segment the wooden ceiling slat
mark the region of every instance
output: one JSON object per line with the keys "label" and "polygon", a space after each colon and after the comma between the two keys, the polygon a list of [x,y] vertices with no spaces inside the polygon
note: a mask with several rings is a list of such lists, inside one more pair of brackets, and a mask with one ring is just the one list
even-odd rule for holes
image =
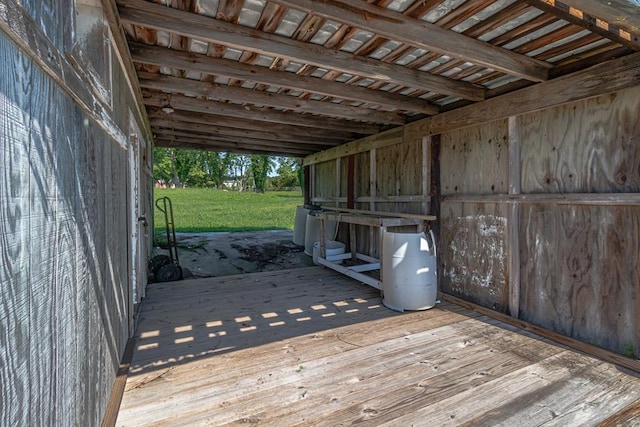
{"label": "wooden ceiling slat", "polygon": [[214,58],[202,55],[154,46],[147,46],[131,42],[130,47],[133,61],[156,65],[162,65],[175,68],[219,75],[271,85],[321,94],[328,96],[383,105],[402,110],[422,112],[426,114],[433,114],[439,111],[436,107],[422,100],[404,96],[374,91],[365,88],[298,75],[291,73],[276,71],[263,68],[259,70],[255,67],[229,60]]}
{"label": "wooden ceiling slat", "polygon": [[[120,4],[121,21],[137,24],[232,47],[256,52],[275,57],[284,57],[299,62],[341,71],[346,73],[364,76],[377,80],[384,80],[412,87],[424,89],[472,100],[484,100],[484,89],[465,82],[456,81],[427,73],[419,73],[398,65],[383,63],[379,61],[325,48],[320,46],[311,46],[307,43],[285,37],[231,24],[204,16],[178,10],[140,0],[123,0]],[[530,59],[523,59],[524,64],[536,60]],[[550,67],[544,67],[546,73]],[[523,68],[522,63],[516,68]],[[495,54],[500,57],[497,50]]]}
{"label": "wooden ceiling slat", "polygon": [[510,21],[514,20],[532,9],[530,5],[520,2],[515,2],[491,16],[481,21],[464,31],[463,34],[472,37],[476,38],[501,26]]}
{"label": "wooden ceiling slat", "polygon": [[252,107],[229,104],[203,100],[180,95],[171,95],[143,90],[143,98],[145,105],[163,108],[170,108],[203,113],[208,113],[249,119],[256,118],[262,121],[303,126],[318,128],[332,128],[365,134],[374,134],[380,131],[381,127],[365,123],[361,123],[344,120],[289,113]]}
{"label": "wooden ceiling slat", "polygon": [[344,24],[365,29],[384,37],[431,51],[438,52],[504,72],[534,81],[543,81],[547,79],[551,65],[489,44],[442,28],[436,25],[409,17],[397,12],[360,2],[355,7],[351,0],[334,0],[330,3],[310,0],[271,0],[276,3],[301,10],[307,13],[338,21]]}
{"label": "wooden ceiling slat", "polygon": [[330,116],[383,124],[406,124],[406,118],[396,113],[391,113],[382,111],[370,110],[327,102],[304,100],[288,95],[271,94],[242,88],[236,88],[201,81],[147,73],[140,73],[140,84],[142,88],[210,98],[221,101],[232,101],[242,103],[254,104],[285,109],[314,114],[315,113]]}
{"label": "wooden ceiling slat", "polygon": [[599,18],[613,25],[624,28],[633,33],[640,34],[640,6],[637,1],[627,0],[609,0],[605,1],[599,0],[561,0],[567,5],[585,12],[592,16]]}
{"label": "wooden ceiling slat", "polygon": [[497,46],[501,46],[511,42],[519,38],[524,37],[537,31],[559,20],[558,18],[550,15],[543,14],[533,19],[518,26],[488,41]]}
{"label": "wooden ceiling slat", "polygon": [[524,0],[529,4],[547,13],[554,15],[563,20],[581,27],[601,36],[634,50],[640,50],[640,45],[638,42],[637,37],[629,39],[622,37],[618,34],[613,32],[598,25],[592,20],[582,19],[549,3],[548,1],[542,0]]}
{"label": "wooden ceiling slat", "polygon": [[443,28],[450,29],[470,18],[475,15],[494,2],[494,0],[467,0],[459,6],[434,23]]}
{"label": "wooden ceiling slat", "polygon": [[602,39],[598,34],[590,34],[585,36],[571,42],[555,47],[535,56],[537,58],[543,60],[548,60],[557,56],[567,51],[568,50],[572,51],[583,47],[593,43]]}

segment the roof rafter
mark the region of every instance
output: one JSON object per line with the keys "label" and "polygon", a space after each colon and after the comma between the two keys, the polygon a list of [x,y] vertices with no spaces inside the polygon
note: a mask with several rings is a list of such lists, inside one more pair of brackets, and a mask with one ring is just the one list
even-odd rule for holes
{"label": "roof rafter", "polygon": [[[165,112],[158,108],[150,107],[148,110],[150,120],[177,121],[199,125],[217,126],[224,128],[232,127],[240,131],[244,130],[265,132],[265,123],[260,121],[242,118],[225,116],[208,113],[199,113],[175,109],[170,113]],[[283,137],[283,141],[289,135],[297,141],[297,138],[306,139],[317,139],[329,141],[335,140],[343,142],[360,138],[363,134],[332,129],[322,129],[274,123],[269,123],[267,131],[272,132],[276,132]]]}
{"label": "roof rafter", "polygon": [[379,133],[381,127],[366,123],[361,123],[345,120],[289,113],[252,107],[248,107],[193,98],[182,95],[168,94],[143,90],[143,100],[146,105],[156,107],[177,109],[202,113],[211,113],[236,118],[244,118],[284,124],[293,124],[321,129],[332,128],[366,134]]}
{"label": "roof rafter", "polygon": [[[361,56],[327,48],[241,26],[232,24],[205,16],[179,10],[142,0],[119,0],[120,16],[123,22],[154,29],[168,31],[183,36],[272,56],[373,79],[391,82],[413,88],[437,92],[476,101],[484,99],[485,89],[467,82],[458,81]],[[545,80],[546,74],[536,76],[535,80]],[[469,41],[476,40],[462,36]]]}
{"label": "roof rafter", "polygon": [[228,77],[240,80],[250,81],[267,85],[272,85],[300,91],[310,92],[332,97],[351,100],[390,107],[401,110],[420,112],[431,115],[439,112],[439,108],[421,99],[344,84],[312,77],[307,77],[287,72],[271,70],[265,67],[257,67],[230,60],[215,58],[204,55],[132,42],[130,46],[133,61],[152,65],[172,67],[184,70]]}
{"label": "roof rafter", "polygon": [[[171,129],[181,131],[188,131],[197,134],[205,134],[214,137],[218,136],[241,137],[253,137],[256,133],[243,129],[239,129],[232,127],[225,127],[200,124],[177,120],[151,119],[150,124],[156,129]],[[260,133],[260,137],[265,140],[289,142],[293,142],[303,144],[310,144],[332,146],[339,145],[343,141],[332,139],[313,138],[276,132],[272,132],[267,129]]]}
{"label": "roof rafter", "polygon": [[189,149],[240,153],[249,154],[280,155],[299,157],[309,154],[310,150],[304,150],[282,149],[278,147],[272,147],[254,146],[242,144],[237,144],[221,142],[214,140],[188,140],[172,138],[156,138],[156,147]]}
{"label": "roof rafter", "polygon": [[344,0],[269,0],[275,3],[348,25],[358,27],[385,37],[430,51],[436,52],[484,66],[512,75],[539,82],[547,80],[552,65],[490,44],[406,15],[362,1]]}
{"label": "roof rafter", "polygon": [[267,93],[238,87],[234,87],[196,80],[157,74],[140,72],[139,77],[140,86],[144,88],[211,98],[217,100],[223,100],[260,105],[298,111],[308,113],[319,113],[324,115],[375,123],[402,125],[406,123],[406,118],[397,113],[361,108],[327,102],[301,99],[293,96]]}

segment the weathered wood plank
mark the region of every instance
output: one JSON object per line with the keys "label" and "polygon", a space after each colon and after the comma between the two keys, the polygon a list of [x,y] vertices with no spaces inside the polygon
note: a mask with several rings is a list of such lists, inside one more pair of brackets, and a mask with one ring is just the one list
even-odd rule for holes
{"label": "weathered wood plank", "polygon": [[72,66],[64,55],[59,52],[57,48],[38,27],[38,26],[22,7],[14,0],[0,0],[0,27],[7,36],[47,74],[88,114],[107,132],[117,141],[126,146],[126,138],[111,117],[110,108],[93,92],[76,69]]}
{"label": "weathered wood plank", "polygon": [[246,137],[246,138],[259,136],[260,139],[276,141],[307,143],[311,143],[318,145],[334,146],[339,144],[340,140],[330,136],[316,136],[316,137],[277,132],[270,130],[271,125],[268,126],[262,125],[259,133],[253,132],[247,129],[231,127],[232,124],[227,117],[227,126],[220,126],[196,123],[174,119],[167,120],[161,119],[152,119],[150,122],[153,127],[161,131],[164,129],[171,129],[179,131],[191,131],[195,134],[207,134],[213,136],[229,136]]}
{"label": "weathered wood plank", "polygon": [[[308,43],[290,38],[268,33],[204,16],[145,2],[140,0],[120,0],[120,15],[123,22],[173,33],[235,48],[255,52],[272,57],[280,57],[301,63],[339,71],[344,73],[397,83],[403,86],[457,96],[475,101],[484,99],[484,89],[466,82],[458,81],[392,64],[316,45],[311,50]],[[526,59],[522,63],[528,62],[535,63],[543,68],[536,60]],[[492,45],[486,45],[496,50]],[[476,41],[469,38],[472,43]]]}
{"label": "weathered wood plank", "polygon": [[[347,144],[343,144],[334,148],[308,156],[304,160],[304,165],[309,165],[351,155],[365,152],[373,148],[380,148],[391,145],[402,143],[403,128],[394,128]],[[366,193],[357,193],[361,195]]]}
{"label": "weathered wood plank", "polygon": [[[512,317],[519,318],[520,291],[520,251],[519,236],[520,225],[519,221],[520,217],[520,209],[517,203],[513,203],[509,205],[507,217],[507,261],[508,265],[507,269],[509,288],[509,312]],[[521,140],[520,129],[517,117],[510,117],[508,120],[508,151],[509,159],[508,174],[509,186],[508,190],[509,194],[519,194],[521,190]]]}
{"label": "weathered wood plank", "polygon": [[443,244],[440,257],[444,272],[441,283],[442,291],[504,313],[509,301],[506,265],[507,257],[506,247],[507,229],[507,210],[505,206],[479,203],[451,204],[443,201],[441,208],[441,240]]}
{"label": "weathered wood plank", "polygon": [[531,204],[562,205],[611,206],[636,206],[640,205],[640,196],[636,193],[572,193],[564,194],[542,193],[535,193],[533,194],[497,194],[475,195],[453,195],[443,196],[443,201],[454,203],[490,203],[501,204],[514,203],[526,205]]}
{"label": "weathered wood plank", "polygon": [[[547,108],[593,97],[640,85],[640,52],[619,59],[601,63],[585,70],[496,97],[480,103],[460,108],[406,125],[416,132],[420,132],[425,135],[442,133],[453,129],[457,129],[508,117],[538,111]],[[541,98],[540,93],[546,95]]]}
{"label": "weathered wood plank", "polygon": [[406,123],[406,117],[396,113],[362,108],[328,102],[309,100],[287,95],[282,95],[223,85],[209,82],[150,73],[139,73],[139,79],[141,88],[204,97],[220,101],[232,101],[250,104],[255,104],[307,113],[318,114],[367,122],[398,125]]}
{"label": "weathered wood plank", "polygon": [[[0,147],[0,161],[3,166],[0,170],[0,249],[2,255],[0,260],[0,338],[4,350],[0,354],[0,396],[16,396],[11,399],[3,399],[0,411],[0,425],[26,425],[30,422],[29,411],[29,392],[31,385],[31,358],[28,323],[23,320],[28,319],[31,305],[29,284],[26,279],[30,276],[29,249],[31,245],[29,219],[30,204],[29,193],[29,136],[28,115],[20,105],[20,100],[28,99],[32,89],[29,83],[34,77],[26,59],[16,54],[15,47],[4,33],[0,33],[0,60],[3,65],[3,76],[0,80],[0,134],[4,138]],[[13,85],[17,81],[24,81],[24,85]]]}
{"label": "weathered wood plank", "polygon": [[369,89],[301,75],[272,70],[265,67],[257,74],[254,66],[233,61],[211,57],[194,53],[169,49],[157,46],[150,46],[132,42],[130,47],[134,61],[159,66],[167,66],[212,75],[221,75],[241,80],[246,80],[268,85],[315,93],[340,99],[354,100],[379,105],[396,109],[434,114],[434,107],[421,100],[417,100],[409,97],[386,92],[377,91]]}
{"label": "weathered wood plank", "polygon": [[354,5],[346,0],[337,0],[331,3],[309,0],[274,0],[275,3],[301,10],[307,13],[366,30],[384,37],[426,50],[443,54],[534,81],[545,81],[548,77],[548,70],[553,67],[549,64],[502,49],[485,42],[444,29],[438,26],[391,10],[367,3],[360,3]]}
{"label": "weathered wood plank", "polygon": [[521,319],[622,354],[640,354],[640,337],[635,320],[640,314],[640,269],[637,255],[640,250],[639,243],[635,237],[640,231],[640,211],[637,207],[563,206],[528,205],[522,206],[521,221],[522,278]]}
{"label": "weathered wood plank", "polygon": [[593,0],[562,0],[565,4],[585,12],[591,15],[601,19],[613,25],[628,29],[635,33],[640,33],[640,6],[636,3],[630,0],[614,0],[604,3]]}
{"label": "weathered wood plank", "polygon": [[380,127],[369,123],[358,122],[341,119],[337,119],[318,117],[309,114],[303,115],[253,107],[247,110],[242,106],[231,104],[226,104],[174,94],[166,94],[144,90],[143,93],[145,105],[162,108],[167,107],[175,109],[199,113],[212,114],[244,119],[258,120],[270,123],[289,124],[324,129],[328,127],[344,131],[366,134],[374,134],[380,131]]}
{"label": "weathered wood plank", "polygon": [[288,135],[305,138],[316,139],[322,141],[336,141],[343,142],[361,138],[362,134],[347,132],[343,132],[338,129],[321,129],[271,123],[267,125],[263,122],[257,120],[243,119],[237,118],[231,119],[226,116],[211,114],[201,114],[182,111],[178,110],[168,113],[156,108],[149,108],[149,114],[150,120],[165,123],[170,123],[173,121],[226,128],[231,126],[235,129],[242,130],[253,130],[269,132],[276,132],[283,135],[282,140],[287,140]]}
{"label": "weathered wood plank", "polygon": [[636,142],[640,137],[640,124],[636,118],[640,109],[640,86],[607,95],[521,116],[519,120],[522,140],[522,191],[528,193],[640,193],[640,148]]}
{"label": "weathered wood plank", "polygon": [[441,192],[443,196],[454,194],[481,194],[506,193],[508,188],[508,132],[506,120],[499,120],[468,128],[448,132],[441,135]]}
{"label": "weathered wood plank", "polygon": [[[138,342],[117,425],[240,425],[251,423],[282,425],[384,424],[403,425],[436,418],[439,424],[483,423],[515,421],[526,427],[550,420],[546,406],[555,410],[555,417],[589,415],[597,419],[606,419],[638,398],[640,380],[598,360],[574,352],[531,333],[445,302],[431,310],[399,314],[383,308],[375,291],[326,269],[313,268],[208,279],[156,285],[149,290],[138,333]],[[511,322],[525,323],[502,315]]]}

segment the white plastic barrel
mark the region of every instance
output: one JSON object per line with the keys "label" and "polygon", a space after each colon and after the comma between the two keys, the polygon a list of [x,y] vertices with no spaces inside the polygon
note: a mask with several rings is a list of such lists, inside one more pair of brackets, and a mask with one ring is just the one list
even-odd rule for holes
{"label": "white plastic barrel", "polygon": [[382,255],[382,276],[383,304],[394,311],[415,310],[423,310],[431,308],[436,305],[437,291],[435,239],[430,231],[431,245],[427,240],[425,233],[401,233],[385,232],[383,236]]}
{"label": "white plastic barrel", "polygon": [[310,210],[302,206],[297,206],[294,223],[293,239],[293,243],[299,246],[303,246],[305,243],[305,236],[306,224],[307,216]]}
{"label": "white plastic barrel", "polygon": [[[326,256],[330,261],[329,256],[344,254],[345,252],[345,244],[341,242],[330,240],[325,241],[326,247]],[[320,242],[315,242],[313,245],[313,263],[318,265],[318,258],[320,255]],[[342,259],[337,261],[333,261],[339,264],[342,263]]]}
{"label": "white plastic barrel", "polygon": [[[304,253],[309,256],[312,256],[313,252],[313,243],[320,241],[320,221],[313,211],[308,213],[306,221],[304,244],[305,248]],[[325,240],[333,240],[336,231],[337,223],[334,221],[325,221]]]}

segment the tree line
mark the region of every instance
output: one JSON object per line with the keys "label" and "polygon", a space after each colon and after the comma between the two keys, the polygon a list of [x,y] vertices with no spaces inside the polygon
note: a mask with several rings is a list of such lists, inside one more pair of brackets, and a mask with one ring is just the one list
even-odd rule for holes
{"label": "tree line", "polygon": [[295,158],[259,155],[245,155],[181,149],[155,147],[154,152],[153,173],[155,182],[173,187],[186,187],[230,188],[239,191],[251,190],[264,191],[268,188],[288,188],[302,186],[302,171],[300,167],[300,160]]}

